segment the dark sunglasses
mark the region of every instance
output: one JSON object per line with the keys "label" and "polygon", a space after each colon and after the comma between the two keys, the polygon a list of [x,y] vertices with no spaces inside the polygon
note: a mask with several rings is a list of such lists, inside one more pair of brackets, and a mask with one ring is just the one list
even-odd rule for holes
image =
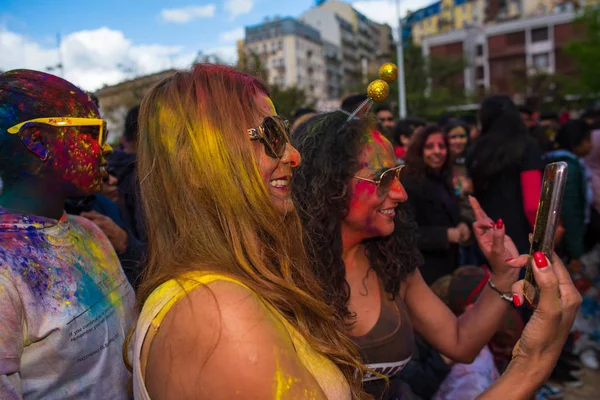
{"label": "dark sunglasses", "polygon": [[261,124],[257,127],[248,129],[249,136],[252,141],[257,140],[263,143],[265,149],[265,153],[270,157],[275,158],[281,158],[284,154],[288,142],[289,144],[290,126],[289,122],[278,116],[270,116],[265,118]]}
{"label": "dark sunglasses", "polygon": [[381,173],[377,179],[370,179],[358,176],[354,176],[355,179],[366,181],[376,185],[378,190],[389,190],[389,189],[394,181],[394,178],[400,179],[401,170],[403,169],[405,165],[401,165],[396,167],[389,169]]}

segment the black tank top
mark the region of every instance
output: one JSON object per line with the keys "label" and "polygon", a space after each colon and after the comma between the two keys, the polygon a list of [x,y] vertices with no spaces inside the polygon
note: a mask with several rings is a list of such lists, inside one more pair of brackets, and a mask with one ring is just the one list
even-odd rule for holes
{"label": "black tank top", "polygon": [[[382,375],[392,378],[399,373],[410,360],[413,352],[414,342],[414,336],[413,327],[404,303],[398,294],[392,301],[390,295],[386,293],[380,281],[381,312],[378,320],[369,332],[361,336],[351,336],[351,338],[358,346],[364,363],[371,369]],[[390,386],[386,391],[386,383],[384,379],[374,374],[366,374],[363,380],[365,391],[372,395],[377,399],[400,399],[404,397],[401,392],[400,381],[396,379],[390,380]]]}

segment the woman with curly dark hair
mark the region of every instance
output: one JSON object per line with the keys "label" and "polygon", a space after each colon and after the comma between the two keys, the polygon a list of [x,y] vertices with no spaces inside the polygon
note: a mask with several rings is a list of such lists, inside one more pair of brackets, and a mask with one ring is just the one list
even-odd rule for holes
{"label": "woman with curly dark hair", "polygon": [[[297,168],[292,185],[294,200],[303,222],[304,242],[312,269],[323,285],[327,303],[333,305],[346,324],[346,331],[359,347],[364,360],[374,372],[365,376],[365,390],[379,398],[391,399],[404,398],[397,374],[410,359],[413,347],[413,329],[447,357],[460,362],[471,362],[500,326],[502,317],[510,304],[507,297],[520,304],[520,295],[513,296],[511,286],[517,281],[518,267],[526,263],[527,255],[519,256],[513,243],[504,234],[504,228],[494,225],[473,198],[472,202],[478,217],[475,227],[475,235],[492,268],[491,285],[487,285],[473,307],[458,319],[427,286],[417,268],[421,262],[415,234],[416,226],[404,206],[407,196],[398,178],[401,167],[397,167],[392,145],[378,132],[361,120],[347,121],[347,116],[340,111],[316,116],[299,126],[292,138],[292,143],[301,153],[304,162]],[[388,387],[383,376],[390,378]],[[500,297],[499,292],[511,294]]]}

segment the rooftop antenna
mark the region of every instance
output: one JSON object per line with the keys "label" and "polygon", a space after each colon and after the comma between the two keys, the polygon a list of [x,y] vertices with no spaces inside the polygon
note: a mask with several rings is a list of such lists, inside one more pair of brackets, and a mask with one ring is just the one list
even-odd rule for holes
{"label": "rooftop antenna", "polygon": [[60,71],[59,76],[63,77],[64,79],[64,66],[62,58],[61,47],[61,37],[60,33],[61,32],[57,33],[57,46],[58,62],[56,65],[52,65],[47,67],[46,68],[47,71],[52,72],[56,70]]}

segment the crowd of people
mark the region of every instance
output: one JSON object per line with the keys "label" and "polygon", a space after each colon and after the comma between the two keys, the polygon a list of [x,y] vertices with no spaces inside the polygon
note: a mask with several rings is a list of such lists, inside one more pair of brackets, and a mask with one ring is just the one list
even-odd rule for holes
{"label": "crowd of people", "polygon": [[[32,70],[13,70],[0,76],[0,399],[183,399],[443,399],[558,398],[561,390],[547,379],[574,386],[582,365],[598,370],[597,283],[600,156],[599,116],[593,112],[552,127],[544,126],[505,96],[491,96],[482,103],[479,117],[444,118],[436,125],[414,117],[397,122],[389,106],[359,109],[367,95],[347,97],[337,112],[319,113],[307,108],[295,111],[291,123],[278,115],[266,87],[256,78],[223,65],[198,64],[158,82],[127,115],[124,136],[114,153],[107,143],[108,129],[93,95],[58,77]],[[555,254],[528,254],[544,166],[555,159],[569,162],[569,174]],[[531,267],[541,292],[536,307],[527,307],[521,279],[526,265]]]}
{"label": "crowd of people", "polygon": [[[457,267],[479,266],[486,262],[478,248],[472,242],[467,228],[473,221],[473,210],[468,204],[468,196],[475,196],[488,215],[504,227],[521,254],[529,251],[529,236],[534,226],[540,193],[543,169],[549,162],[562,161],[568,163],[568,175],[556,239],[556,251],[565,263],[584,299],[585,305],[577,316],[569,342],[551,376],[551,382],[570,387],[581,386],[581,365],[594,370],[600,369],[598,360],[600,325],[600,314],[598,270],[600,263],[600,205],[597,201],[600,197],[600,110],[590,109],[580,115],[535,114],[527,107],[516,107],[508,96],[489,96],[482,102],[477,120],[469,115],[454,118],[442,117],[436,126],[416,118],[409,118],[395,123],[389,120],[389,109],[384,106],[376,111],[380,126],[396,146],[397,161],[406,165],[406,175],[402,181],[421,233],[419,247],[426,261],[420,269],[428,284],[435,286],[450,279],[448,275],[458,273]],[[510,357],[508,349],[517,341],[522,325],[521,320],[527,321],[528,315],[522,312],[520,320],[513,309],[506,316],[505,334],[500,330],[489,344],[496,360],[497,368],[502,371]],[[561,390],[550,382],[541,392],[556,398]]]}

